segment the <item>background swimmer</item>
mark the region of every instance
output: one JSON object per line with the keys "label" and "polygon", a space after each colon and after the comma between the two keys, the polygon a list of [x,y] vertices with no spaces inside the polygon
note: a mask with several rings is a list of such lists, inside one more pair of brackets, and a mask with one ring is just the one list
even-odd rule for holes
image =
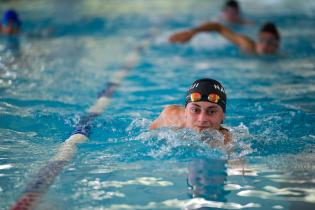
{"label": "background swimmer", "polygon": [[3,35],[15,35],[19,33],[20,31],[21,22],[19,18],[18,14],[15,10],[11,9],[9,10],[8,10],[4,13],[0,26],[0,30]]}
{"label": "background swimmer", "polygon": [[230,0],[225,3],[222,11],[219,17],[224,23],[233,24],[238,24],[242,25],[247,24],[253,24],[254,22],[250,20],[244,19],[241,14],[241,10],[238,2],[234,0]]}
{"label": "background swimmer", "polygon": [[280,45],[280,34],[277,29],[274,23],[270,22],[265,23],[260,29],[257,38],[256,42],[247,36],[242,34],[239,34],[233,31],[219,23],[214,22],[210,22],[189,30],[178,32],[174,34],[169,37],[169,41],[173,43],[184,43],[189,41],[192,37],[198,33],[202,32],[206,32],[208,31],[212,32],[214,31],[219,33],[228,40],[240,48],[244,52],[249,54],[266,55],[276,54]]}

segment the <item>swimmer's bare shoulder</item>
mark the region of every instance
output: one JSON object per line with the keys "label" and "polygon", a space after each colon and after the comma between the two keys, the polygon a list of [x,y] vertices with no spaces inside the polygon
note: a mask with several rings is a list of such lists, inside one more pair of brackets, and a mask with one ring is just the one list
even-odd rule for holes
{"label": "swimmer's bare shoulder", "polygon": [[231,138],[232,140],[231,134],[229,130],[221,126],[219,129],[219,130],[224,136],[224,144],[226,145],[230,143],[231,143]]}
{"label": "swimmer's bare shoulder", "polygon": [[150,129],[151,130],[163,127],[182,128],[186,127],[185,126],[185,119],[184,115],[185,109],[183,106],[177,105],[169,105],[165,107],[157,119],[151,124]]}

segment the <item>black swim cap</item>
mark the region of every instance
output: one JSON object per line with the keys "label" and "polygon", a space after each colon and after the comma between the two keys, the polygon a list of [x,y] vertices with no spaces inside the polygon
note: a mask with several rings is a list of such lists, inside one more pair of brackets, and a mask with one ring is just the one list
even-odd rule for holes
{"label": "black swim cap", "polygon": [[239,5],[237,1],[235,0],[229,0],[225,3],[224,8],[224,9],[229,8],[227,7],[233,8],[239,11]]}
{"label": "black swim cap", "polygon": [[280,34],[275,24],[271,22],[269,22],[265,23],[260,29],[260,32],[267,32],[273,34],[277,40],[280,40]]}
{"label": "black swim cap", "polygon": [[210,101],[213,103],[214,103],[218,104],[222,109],[224,113],[226,110],[226,97],[225,90],[221,83],[215,80],[207,78],[203,78],[205,79],[200,79],[195,81],[188,90],[186,95],[185,106],[187,106],[187,104],[191,102],[191,93],[200,93],[202,96],[201,100],[198,101],[204,101],[211,102],[209,101],[209,99],[208,98],[210,94],[214,94],[219,96],[218,100],[215,101]]}

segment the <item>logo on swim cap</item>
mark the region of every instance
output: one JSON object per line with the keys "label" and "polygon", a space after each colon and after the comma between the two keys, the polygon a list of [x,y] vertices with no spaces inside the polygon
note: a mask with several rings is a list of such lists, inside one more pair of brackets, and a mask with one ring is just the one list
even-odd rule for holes
{"label": "logo on swim cap", "polygon": [[223,86],[216,84],[212,85],[214,86],[214,88],[224,93],[225,93],[225,91],[223,87]]}

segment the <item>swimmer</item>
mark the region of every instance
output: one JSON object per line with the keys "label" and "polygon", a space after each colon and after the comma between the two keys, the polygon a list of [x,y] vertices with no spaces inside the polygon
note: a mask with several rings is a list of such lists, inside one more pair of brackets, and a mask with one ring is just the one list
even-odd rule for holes
{"label": "swimmer", "polygon": [[[2,20],[0,24],[0,34],[6,35],[8,37],[19,37],[16,35],[21,35],[21,21],[17,12],[13,9],[8,9],[10,10],[5,11]],[[23,35],[24,36],[28,38],[39,38],[48,37],[54,30],[53,28],[49,27],[50,28],[46,28],[35,31],[24,32]]]}
{"label": "swimmer", "polygon": [[10,36],[18,34],[20,31],[21,22],[16,11],[12,9],[9,10],[8,10],[4,13],[0,26],[0,30],[2,34]]}
{"label": "swimmer", "polygon": [[239,5],[237,1],[233,0],[230,0],[226,2],[221,13],[219,17],[224,23],[233,24],[238,24],[242,25],[247,24],[253,24],[254,22],[250,20],[243,19],[241,16],[241,13]]}
{"label": "swimmer", "polygon": [[183,128],[189,128],[198,132],[206,130],[216,130],[220,132],[224,137],[224,144],[229,143],[231,139],[229,131],[225,128],[220,125],[223,123],[226,107],[226,96],[224,88],[218,81],[211,79],[206,78],[204,79],[196,80],[191,86],[187,92],[185,102],[185,107],[178,105],[170,105],[164,108],[159,117],[151,124],[150,129],[155,129],[163,127],[169,127],[178,129]]}
{"label": "swimmer", "polygon": [[175,43],[183,43],[187,42],[195,35],[200,32],[214,31],[219,33],[228,40],[240,48],[244,52],[248,54],[269,55],[276,54],[278,50],[280,43],[280,34],[277,29],[274,23],[270,22],[265,23],[260,29],[257,38],[256,42],[250,38],[244,35],[236,33],[228,28],[219,23],[213,22],[209,22],[198,27],[188,30],[176,33],[169,37],[169,41]]}

